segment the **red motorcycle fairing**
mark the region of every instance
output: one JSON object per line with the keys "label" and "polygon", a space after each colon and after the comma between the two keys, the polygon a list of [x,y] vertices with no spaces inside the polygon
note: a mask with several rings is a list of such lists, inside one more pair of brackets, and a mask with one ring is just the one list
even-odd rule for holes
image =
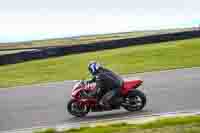
{"label": "red motorcycle fairing", "polygon": [[96,88],[96,84],[94,83],[91,84],[83,85],[76,86],[78,87],[73,88],[72,93],[72,98],[80,98],[80,91],[83,90],[90,91],[94,91]]}
{"label": "red motorcycle fairing", "polygon": [[76,89],[75,88],[72,92],[72,95],[70,95],[74,98],[80,98],[80,95],[79,94],[82,89],[81,87]]}
{"label": "red motorcycle fairing", "polygon": [[139,79],[135,80],[125,80],[123,84],[121,92],[123,96],[124,95],[128,94],[129,91],[135,89],[143,83],[143,81]]}

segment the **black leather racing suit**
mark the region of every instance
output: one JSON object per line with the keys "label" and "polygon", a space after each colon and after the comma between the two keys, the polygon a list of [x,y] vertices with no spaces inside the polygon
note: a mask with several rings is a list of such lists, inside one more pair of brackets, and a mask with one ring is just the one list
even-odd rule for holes
{"label": "black leather racing suit", "polygon": [[115,98],[120,95],[120,91],[121,87],[123,84],[123,79],[121,77],[109,70],[104,68],[100,68],[100,69],[96,75],[93,78],[90,82],[96,82],[96,88],[99,89],[97,93],[99,101],[105,105],[107,106],[114,105],[114,103],[110,101],[115,101]]}

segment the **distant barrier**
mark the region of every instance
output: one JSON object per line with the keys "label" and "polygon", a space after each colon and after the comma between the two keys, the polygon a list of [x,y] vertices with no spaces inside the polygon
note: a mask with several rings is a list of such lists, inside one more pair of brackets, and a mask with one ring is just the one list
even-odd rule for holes
{"label": "distant barrier", "polygon": [[101,42],[86,44],[75,45],[69,46],[63,46],[44,48],[31,51],[26,51],[13,54],[1,55],[0,56],[0,65],[13,64],[19,63],[32,60],[39,59],[43,59],[51,57],[55,57],[60,56],[72,54],[87,52],[103,50],[107,49],[111,49],[124,47],[136,45],[140,45],[153,43],[164,42],[170,41],[187,39],[200,37],[200,30],[195,30],[197,31],[188,31],[176,33],[170,33],[166,34],[154,35],[147,36],[134,38],[124,39]]}

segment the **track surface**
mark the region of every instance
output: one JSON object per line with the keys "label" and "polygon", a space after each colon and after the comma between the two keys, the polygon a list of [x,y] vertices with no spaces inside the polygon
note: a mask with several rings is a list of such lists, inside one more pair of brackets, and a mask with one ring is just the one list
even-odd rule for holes
{"label": "track surface", "polygon": [[200,110],[200,68],[193,68],[189,69],[184,69],[174,70],[159,72],[155,72],[140,74],[125,76],[128,77],[138,77],[144,80],[144,91],[147,95],[148,101],[147,105],[143,111],[139,112],[131,113],[126,111],[122,109],[117,111],[97,113],[90,113],[87,117],[83,118],[75,118],[67,113],[65,111],[66,104],[70,97],[72,87],[75,82],[69,81],[39,85],[19,87],[13,89],[1,90],[0,93],[0,131],[6,130],[10,130],[24,128],[29,128],[35,126],[44,126],[67,123],[76,123],[97,120],[126,117],[128,116],[132,117],[142,115],[157,113],[171,112],[175,111]]}

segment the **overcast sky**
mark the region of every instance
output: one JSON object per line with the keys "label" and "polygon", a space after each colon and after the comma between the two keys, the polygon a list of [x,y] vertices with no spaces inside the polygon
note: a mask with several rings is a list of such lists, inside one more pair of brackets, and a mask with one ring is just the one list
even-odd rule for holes
{"label": "overcast sky", "polygon": [[101,33],[122,32],[138,30],[161,29],[168,28],[183,27],[194,26],[200,24],[200,1],[198,0],[125,0],[0,0],[0,42],[7,42],[20,41],[59,37]]}

